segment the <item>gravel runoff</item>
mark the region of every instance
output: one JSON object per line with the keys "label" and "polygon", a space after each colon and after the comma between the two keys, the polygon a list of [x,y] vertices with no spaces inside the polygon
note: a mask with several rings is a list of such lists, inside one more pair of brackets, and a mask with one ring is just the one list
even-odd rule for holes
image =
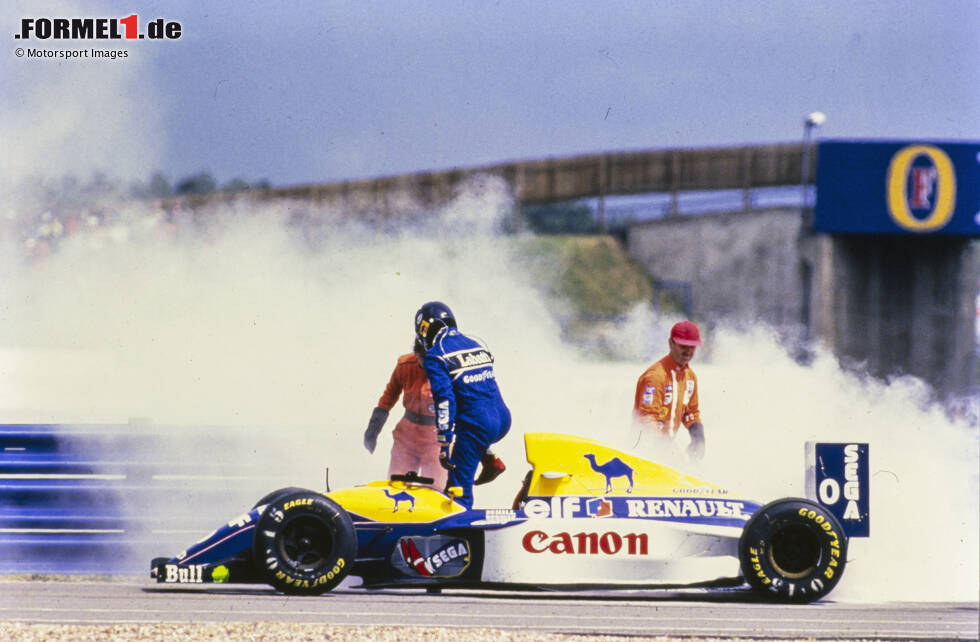
{"label": "gravel runoff", "polygon": [[[117,640],[164,641],[180,640],[293,641],[335,640],[346,642],[375,642],[405,640],[424,642],[527,642],[580,642],[595,641],[595,637],[576,635],[543,634],[539,632],[520,632],[489,629],[438,629],[415,627],[353,627],[313,624],[289,624],[272,622],[179,624],[159,623],[100,625],[58,625],[0,622],[0,640],[21,641],[113,641]],[[646,638],[614,636],[604,636],[602,640],[678,640],[666,637]]]}
{"label": "gravel runoff", "polygon": [[[605,635],[600,636],[549,634],[534,632],[487,629],[399,627],[353,627],[313,624],[290,624],[271,622],[178,624],[156,623],[103,625],[62,625],[0,622],[0,640],[57,642],[64,641],[170,641],[174,640],[289,641],[314,641],[333,640],[345,642],[371,642],[394,641],[433,642],[594,642],[598,639],[607,642],[638,640],[661,642],[698,642],[729,641],[733,638]],[[748,642],[754,638],[738,638],[743,642]],[[779,642],[767,638],[764,642]]]}

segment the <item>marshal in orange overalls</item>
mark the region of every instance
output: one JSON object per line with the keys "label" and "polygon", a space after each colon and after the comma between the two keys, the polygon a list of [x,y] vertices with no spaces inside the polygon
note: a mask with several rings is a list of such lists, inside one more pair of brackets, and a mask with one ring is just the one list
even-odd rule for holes
{"label": "marshal in orange overalls", "polygon": [[697,384],[697,378],[689,366],[681,367],[669,354],[648,368],[638,379],[635,395],[633,415],[636,422],[642,425],[653,429],[668,437],[674,437],[682,424],[687,428],[700,421]]}
{"label": "marshal in orange overalls", "polygon": [[424,370],[415,354],[411,353],[399,357],[390,379],[378,403],[378,407],[390,411],[401,395],[405,412],[393,431],[394,442],[391,451],[388,475],[417,471],[421,476],[434,478],[433,487],[439,489],[445,488],[448,471],[439,464],[439,444],[436,438],[434,406],[430,386]]}

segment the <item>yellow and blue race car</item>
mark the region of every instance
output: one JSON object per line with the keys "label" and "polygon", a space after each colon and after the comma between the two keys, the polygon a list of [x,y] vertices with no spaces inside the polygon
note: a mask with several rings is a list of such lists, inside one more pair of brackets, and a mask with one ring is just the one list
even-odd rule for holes
{"label": "yellow and blue race car", "polygon": [[360,588],[596,589],[748,586],[773,600],[808,603],[827,595],[840,580],[846,564],[848,537],[835,515],[819,503],[793,497],[764,504],[735,495],[726,489],[589,439],[564,434],[526,433],[525,446],[530,469],[511,508],[467,509],[455,501],[454,488],[442,493],[426,485],[432,480],[409,474],[346,489],[318,492],[296,488],[279,489],[260,499],[252,509],[172,558],[155,558],[151,564],[151,577],[162,583],[266,583],[288,594],[319,594],[332,589],[348,576],[361,577]]}

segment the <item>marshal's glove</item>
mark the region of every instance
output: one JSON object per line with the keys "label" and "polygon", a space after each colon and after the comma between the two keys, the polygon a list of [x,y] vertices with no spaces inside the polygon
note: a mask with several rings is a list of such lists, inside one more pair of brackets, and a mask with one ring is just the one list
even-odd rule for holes
{"label": "marshal's glove", "polygon": [[691,460],[698,461],[703,458],[705,451],[705,441],[703,424],[696,422],[689,427],[691,442],[687,449],[687,453]]}
{"label": "marshal's glove", "polygon": [[380,407],[376,407],[373,411],[363,438],[365,448],[372,454],[376,447],[378,437],[389,415],[389,411]]}

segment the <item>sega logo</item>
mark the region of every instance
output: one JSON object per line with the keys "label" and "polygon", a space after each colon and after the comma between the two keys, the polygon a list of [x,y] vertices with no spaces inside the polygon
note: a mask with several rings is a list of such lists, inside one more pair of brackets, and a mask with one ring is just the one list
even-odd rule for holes
{"label": "sega logo", "polygon": [[870,533],[870,488],[868,444],[849,443],[845,444],[833,444],[821,443],[816,445],[815,486],[811,486],[811,492],[815,490],[817,500],[837,517],[849,537],[868,537]]}
{"label": "sega logo", "polygon": [[[860,482],[858,475],[858,463],[859,457],[857,444],[847,444],[844,449],[844,474],[843,495],[847,503],[843,515],[843,519],[860,519],[861,514],[858,508],[858,503],[861,499]],[[828,505],[835,505],[841,499],[841,485],[837,479],[829,477],[821,481],[818,488],[818,492],[821,503]]]}

